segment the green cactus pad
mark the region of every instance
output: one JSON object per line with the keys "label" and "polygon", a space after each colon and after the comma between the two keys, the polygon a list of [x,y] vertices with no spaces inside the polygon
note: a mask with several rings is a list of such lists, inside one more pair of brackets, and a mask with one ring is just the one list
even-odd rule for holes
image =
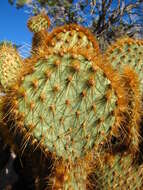
{"label": "green cactus pad", "polygon": [[98,182],[99,189],[104,190],[110,190],[108,189],[117,190],[126,189],[130,190],[134,190],[138,189],[141,190],[143,186],[143,165],[138,165],[133,163],[132,155],[124,155],[120,154],[115,156],[111,155],[108,155],[108,157],[105,153],[104,157],[107,157],[99,168],[96,168],[96,174]]}
{"label": "green cactus pad", "polygon": [[76,163],[72,164],[68,162],[64,162],[64,163],[60,161],[57,164],[55,168],[52,176],[50,180],[52,183],[52,189],[57,189],[70,190],[68,189],[75,190],[87,190],[90,185],[90,181],[89,183],[88,177],[92,171],[93,168],[90,166],[89,161],[93,160],[93,159],[89,153],[88,158],[87,158],[83,160],[78,160]]}
{"label": "green cactus pad", "polygon": [[128,37],[123,38],[119,39],[114,44],[110,46],[105,54],[105,55],[112,65],[114,69],[119,71],[122,75],[124,79],[126,84],[127,98],[129,101],[129,106],[128,119],[129,123],[125,127],[127,132],[127,136],[123,131],[123,134],[126,139],[125,141],[127,145],[132,151],[136,151],[139,149],[140,135],[139,136],[140,130],[140,123],[142,115],[142,108],[143,86],[143,60],[142,62],[143,54],[143,42],[140,40],[135,40]]}
{"label": "green cactus pad", "polygon": [[63,55],[53,53],[45,56],[36,60],[35,59],[31,59],[32,70],[28,71],[18,89],[6,98],[6,102],[10,101],[11,107],[9,108],[10,114],[16,123],[17,127],[25,131],[25,142],[28,142],[29,139],[34,138],[34,142],[39,143],[39,146],[43,148],[45,152],[47,150],[64,159],[68,159],[75,160],[75,159],[83,156],[93,149],[94,146],[98,146],[101,142],[106,140],[107,134],[109,134],[113,126],[120,125],[121,116],[123,111],[125,111],[125,97],[124,90],[119,86],[122,85],[119,77],[116,72],[113,72],[111,67],[108,65],[99,64],[96,57],[97,66],[93,62],[83,55],[78,52],[77,54],[68,52]]}
{"label": "green cactus pad", "polygon": [[30,30],[31,31],[35,33],[37,33],[43,30],[44,30],[48,29],[50,25],[50,21],[48,16],[45,14],[41,13],[41,14],[31,17],[28,22],[27,25]]}
{"label": "green cactus pad", "polygon": [[0,80],[1,86],[2,86],[4,91],[6,91],[12,87],[17,82],[19,75],[20,72],[22,67],[22,60],[19,55],[15,48],[9,43],[3,43],[0,47]]}
{"label": "green cactus pad", "polygon": [[123,69],[125,65],[127,65],[134,69],[138,74],[140,82],[140,90],[143,94],[143,41],[141,40],[137,40],[126,37],[124,38],[118,39],[113,45],[109,46],[109,47],[105,54],[111,62],[112,66],[116,69],[121,70]]}
{"label": "green cactus pad", "polygon": [[79,25],[75,24],[71,24],[69,25],[65,25],[61,27],[58,27],[53,30],[51,34],[48,35],[46,41],[46,46],[47,44],[49,48],[50,47],[54,48],[54,51],[64,53],[64,50],[68,48],[68,49],[75,48],[80,47],[78,48],[83,48],[92,49],[96,55],[97,54],[100,53],[99,46],[94,35],[87,29]]}

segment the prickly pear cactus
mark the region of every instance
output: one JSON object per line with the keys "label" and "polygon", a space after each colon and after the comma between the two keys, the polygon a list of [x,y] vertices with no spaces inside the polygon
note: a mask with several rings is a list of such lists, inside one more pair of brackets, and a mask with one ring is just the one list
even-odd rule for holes
{"label": "prickly pear cactus", "polygon": [[0,46],[0,83],[2,87],[3,91],[7,91],[8,90],[15,84],[18,79],[18,74],[20,71],[22,67],[22,60],[18,53],[17,52],[15,47],[13,47],[10,43],[6,43],[6,42],[1,45]]}
{"label": "prickly pear cactus", "polygon": [[141,119],[143,111],[142,103],[143,91],[143,60],[142,62],[143,55],[142,50],[143,52],[143,43],[141,40],[137,40],[129,38],[130,37],[124,37],[126,38],[119,39],[109,47],[105,53],[105,55],[112,65],[114,69],[119,71],[123,76],[124,80],[126,84],[127,96],[128,101],[129,99],[129,108],[128,119],[129,123],[126,127],[127,132],[128,130],[126,141],[129,141],[128,145],[131,149],[133,151],[134,149],[134,151],[138,150],[139,142],[141,139],[139,133],[140,129],[139,126]]}
{"label": "prickly pear cactus", "polygon": [[77,48],[77,47],[82,48],[92,49],[95,55],[96,54],[100,53],[99,46],[92,33],[89,32],[89,30],[83,27],[76,24],[70,24],[55,28],[50,34],[46,31],[45,31],[49,26],[49,22],[47,21],[47,25],[42,24],[46,22],[40,20],[49,20],[44,16],[46,15],[37,15],[39,16],[35,16],[30,19],[29,18],[28,26],[31,31],[35,33],[34,34],[32,45],[32,52],[35,54],[42,54],[43,51],[44,53],[48,47],[48,49],[50,48],[54,49],[55,53],[59,51],[63,55],[65,50],[66,52],[66,49]]}
{"label": "prickly pear cactus", "polygon": [[133,161],[132,155],[125,155],[125,153],[123,154],[112,155],[108,154],[104,154],[100,161],[101,162],[100,166],[96,168],[96,177],[97,175],[99,189],[106,190],[112,189],[115,190],[119,190],[121,189],[126,190],[126,189],[130,190],[137,189],[141,190],[143,186],[143,165],[139,165]]}
{"label": "prickly pear cactus", "polygon": [[[81,159],[92,151],[96,150],[99,145],[106,140],[107,134],[111,133],[113,127],[118,127],[124,119],[123,115],[126,110],[125,92],[124,91],[122,82],[117,72],[113,72],[112,68],[109,64],[103,65],[98,58],[92,60],[90,56],[90,52],[75,51],[67,51],[63,56],[59,53],[50,52],[45,52],[45,56],[36,59],[32,58],[28,60],[28,68],[25,62],[25,70],[19,85],[15,88],[6,96],[5,101],[4,112],[8,114],[5,121],[15,124],[16,131],[21,132],[24,139],[23,150],[28,143],[29,143],[41,148],[44,152],[46,154],[52,153],[53,157],[61,158],[63,161],[67,161],[71,165],[76,162],[77,159]],[[78,184],[74,184],[75,189],[82,189],[83,185],[87,182],[82,180]],[[75,182],[76,178],[71,181]]]}
{"label": "prickly pear cactus", "polygon": [[60,160],[57,164],[56,168],[55,169],[51,178],[51,182],[53,185],[53,189],[76,189],[74,190],[83,189],[88,189],[90,185],[89,175],[91,174],[93,170],[93,166],[91,160],[93,160],[93,156],[94,155],[90,154],[83,159],[77,160],[76,162],[72,163],[71,163],[68,161],[64,162]]}
{"label": "prickly pear cactus", "polygon": [[46,46],[45,39],[47,35],[47,31],[46,31],[50,26],[50,21],[47,15],[46,15],[42,13],[41,14],[31,17],[28,21],[27,25],[30,31],[34,33],[33,39],[32,42],[32,48],[31,53],[34,54],[41,54],[44,50]]}
{"label": "prickly pear cactus", "polygon": [[105,54],[111,62],[112,66],[116,69],[121,70],[123,69],[125,65],[127,65],[134,69],[137,74],[138,74],[140,82],[140,90],[142,94],[143,92],[143,42],[142,40],[138,40],[132,39],[128,37],[123,37],[125,38],[118,39],[117,42],[113,43],[113,45],[109,46]]}
{"label": "prickly pear cactus", "polygon": [[45,14],[41,13],[41,14],[31,17],[28,22],[27,25],[31,32],[33,32],[37,33],[41,31],[41,30],[45,30],[49,28],[50,24],[50,22],[49,17]]}
{"label": "prickly pear cactus", "polygon": [[5,101],[9,101],[12,116],[17,127],[26,130],[25,139],[27,142],[31,136],[46,150],[56,152],[56,155],[65,159],[70,159],[74,161],[75,159],[84,155],[94,146],[95,141],[97,145],[101,143],[109,132],[112,130],[112,126],[116,124],[119,113],[125,111],[124,106],[126,105],[125,98],[125,92],[119,85],[119,79],[117,78],[117,73],[112,73],[112,68],[108,64],[108,69],[98,62],[97,63],[89,59],[82,54],[67,52],[63,56],[54,53],[48,54],[48,58],[46,58],[47,54],[42,58],[36,59],[38,60],[31,59],[28,64],[30,68],[26,67],[25,72],[26,73],[17,89],[14,90],[11,95],[9,94]]}
{"label": "prickly pear cactus", "polygon": [[98,54],[100,54],[99,46],[93,35],[93,34],[90,33],[89,30],[81,26],[74,24],[69,24],[71,25],[67,25],[60,27],[59,27],[53,30],[52,33],[47,36],[46,43],[47,44],[49,48],[53,48],[55,52],[60,52],[63,54],[66,49],[78,48],[82,48],[89,49],[97,55]]}
{"label": "prickly pear cactus", "polygon": [[[1,116],[2,124],[6,125],[12,135],[19,136],[22,138],[21,143],[22,154],[26,147],[33,151],[41,149],[46,158],[51,157],[54,161],[54,166],[50,176],[48,189],[60,190],[80,190],[93,189],[94,180],[90,184],[90,177],[95,174],[96,178],[99,183],[95,188],[104,189],[141,189],[143,176],[142,171],[142,166],[133,165],[132,152],[136,152],[135,149],[139,149],[139,134],[140,132],[139,123],[141,119],[141,97],[142,63],[140,57],[138,57],[133,60],[128,58],[135,56],[135,51],[139,51],[137,55],[140,56],[142,48],[141,43],[127,39],[117,43],[107,51],[105,55],[101,55],[97,41],[88,30],[80,26],[73,24],[56,28],[50,34],[46,31],[50,24],[49,20],[46,15],[40,14],[30,19],[28,23],[28,27],[34,34],[32,48],[32,56],[23,61],[24,63],[21,70],[20,62],[21,58],[10,53],[10,60],[9,53],[7,49],[5,56],[0,56],[1,63],[10,63],[9,71],[16,67],[15,71],[14,80],[11,79],[10,90],[2,100]],[[114,135],[117,139],[119,135],[130,150],[126,155],[120,154],[114,154],[111,149],[109,157],[114,159],[105,159],[106,153],[102,156],[104,145],[109,143]],[[131,67],[127,66],[130,61]],[[7,76],[10,77],[10,71]],[[136,68],[134,72],[132,68]]]}
{"label": "prickly pear cactus", "polygon": [[123,68],[124,72],[123,73],[124,80],[126,83],[126,88],[128,96],[129,102],[129,106],[128,120],[129,122],[127,126],[126,126],[128,133],[127,138],[129,143],[128,144],[132,152],[135,151],[139,151],[139,144],[141,140],[140,134],[141,126],[142,112],[143,114],[142,100],[140,90],[140,82],[138,74],[132,69],[128,66]]}

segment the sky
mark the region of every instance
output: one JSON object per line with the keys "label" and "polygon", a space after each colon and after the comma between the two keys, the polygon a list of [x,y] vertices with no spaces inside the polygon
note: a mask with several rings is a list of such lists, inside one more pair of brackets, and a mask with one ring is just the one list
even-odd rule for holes
{"label": "sky", "polygon": [[15,44],[20,45],[27,44],[31,44],[32,34],[28,29],[27,26],[27,21],[29,17],[29,14],[23,9],[16,9],[16,7],[15,6],[11,6],[8,2],[8,0],[1,0],[0,5],[0,42],[4,40],[9,41],[10,41]]}

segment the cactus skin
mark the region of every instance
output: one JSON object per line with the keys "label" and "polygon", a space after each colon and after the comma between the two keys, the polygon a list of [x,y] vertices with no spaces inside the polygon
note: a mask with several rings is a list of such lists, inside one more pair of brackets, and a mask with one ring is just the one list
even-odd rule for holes
{"label": "cactus skin", "polygon": [[115,69],[120,70],[121,70],[121,73],[125,65],[128,65],[135,70],[139,77],[140,83],[140,90],[142,94],[143,92],[143,54],[143,42],[142,40],[138,40],[132,39],[128,37],[124,37],[124,38],[119,39],[108,48],[105,54],[111,62],[112,65]]}
{"label": "cactus skin", "polygon": [[141,140],[140,133],[140,126],[142,114],[142,106],[140,90],[140,83],[138,74],[132,69],[127,66],[128,67],[124,67],[123,71],[123,75],[124,79],[126,82],[126,89],[128,94],[129,104],[129,114],[128,112],[129,122],[127,126],[126,126],[128,133],[126,140],[127,139],[128,139],[128,143],[129,149],[133,152],[139,151],[139,144]]}
{"label": "cactus skin", "polygon": [[[142,117],[141,119],[142,112],[142,108],[141,97],[139,87],[139,79],[137,74],[134,70],[127,66],[123,68],[123,78],[125,82],[125,84],[124,88],[126,89],[128,102],[128,112],[126,116],[127,123],[119,130],[118,131],[116,127],[112,134],[114,136],[108,138],[108,143],[106,143],[111,145],[112,151],[117,152],[123,147],[131,153],[132,151],[132,154],[136,154],[139,150],[139,145],[142,140],[141,137],[140,133],[141,129],[141,125]],[[111,142],[114,137],[116,141],[116,143],[111,143]]]}
{"label": "cactus skin", "polygon": [[103,190],[107,190],[111,189],[114,190],[118,190],[122,189],[124,190],[128,189],[129,190],[133,190],[137,189],[141,190],[143,186],[143,165],[139,165],[133,161],[132,156],[132,155],[124,153],[124,154],[111,155],[111,154],[104,153],[102,158],[101,156],[100,159],[100,163],[103,163],[100,165],[101,164],[97,164],[97,166],[96,170],[95,170],[98,182],[98,188]]}
{"label": "cactus skin", "polygon": [[67,189],[74,190],[81,190],[88,189],[90,186],[90,182],[88,178],[93,169],[91,162],[92,159],[93,161],[93,156],[94,155],[90,154],[89,155],[82,160],[83,159],[78,160],[77,162],[73,163],[68,162],[62,163],[62,161],[59,161],[56,166],[51,179],[52,184],[52,189],[62,189],[69,190]]}
{"label": "cactus skin", "polygon": [[19,76],[18,74],[22,68],[22,60],[19,55],[15,48],[9,43],[3,43],[0,47],[0,81],[2,88],[2,89],[4,92],[10,89],[17,81]]}
{"label": "cactus skin", "polygon": [[96,57],[96,55],[101,53],[97,41],[93,35],[93,34],[89,32],[89,30],[79,25],[75,24],[68,24],[70,25],[66,25],[56,28],[47,36],[46,41],[46,45],[50,48],[54,49],[55,52],[59,52],[64,53],[64,52],[68,47],[68,49],[79,48],[84,48],[89,50],[89,49],[93,51],[95,55]]}
{"label": "cactus skin", "polygon": [[49,17],[45,14],[41,13],[41,14],[31,17],[28,21],[27,25],[30,31],[36,33],[40,32],[40,31],[48,29],[50,26],[50,22]]}
{"label": "cactus skin", "polygon": [[132,152],[136,152],[139,148],[139,143],[141,139],[139,134],[140,130],[139,126],[141,121],[143,106],[142,108],[143,87],[142,83],[143,77],[143,63],[142,59],[143,55],[143,42],[140,40],[135,40],[128,37],[118,39],[117,42],[113,43],[113,45],[109,46],[105,54],[107,58],[111,63],[115,70],[119,70],[123,77],[126,84],[126,88],[129,101],[129,109],[128,118],[129,124],[125,126],[128,135],[125,138],[125,135],[124,135],[127,146],[131,149]]}

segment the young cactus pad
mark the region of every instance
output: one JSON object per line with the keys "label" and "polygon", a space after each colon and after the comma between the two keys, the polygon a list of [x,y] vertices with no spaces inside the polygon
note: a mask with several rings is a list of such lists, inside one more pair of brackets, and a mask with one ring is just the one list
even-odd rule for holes
{"label": "young cactus pad", "polygon": [[22,67],[22,60],[17,52],[15,47],[13,47],[10,43],[6,43],[6,42],[1,45],[0,46],[0,82],[3,89],[5,91],[9,90],[13,85],[17,82],[19,75],[18,75]]}
{"label": "young cactus pad", "polygon": [[[104,65],[95,59],[93,61],[85,55],[90,55],[90,52],[83,53],[78,51],[77,55],[76,53],[66,51],[64,55],[53,53],[46,54],[45,57],[34,59],[31,58],[28,63],[28,67],[25,67],[25,75],[22,79],[21,83],[17,89],[15,88],[13,92],[6,97],[6,106],[8,101],[10,106],[6,109],[6,113],[9,113],[8,120],[12,120],[19,129],[19,130],[24,132],[25,143],[33,139],[32,142],[37,144],[46,152],[51,152],[57,156],[61,157],[65,160],[70,160],[74,161],[78,158],[84,156],[96,146],[98,146],[101,142],[106,140],[107,134],[109,134],[112,129],[112,127],[117,125],[119,127],[124,118],[122,116],[126,106],[124,89],[122,87],[122,82],[117,73],[113,71],[109,64]],[[28,68],[31,64],[31,68]]]}
{"label": "young cactus pad", "polygon": [[40,31],[48,29],[50,25],[50,21],[48,16],[45,14],[41,13],[41,14],[31,17],[28,22],[27,25],[30,31],[36,33],[40,32]]}

